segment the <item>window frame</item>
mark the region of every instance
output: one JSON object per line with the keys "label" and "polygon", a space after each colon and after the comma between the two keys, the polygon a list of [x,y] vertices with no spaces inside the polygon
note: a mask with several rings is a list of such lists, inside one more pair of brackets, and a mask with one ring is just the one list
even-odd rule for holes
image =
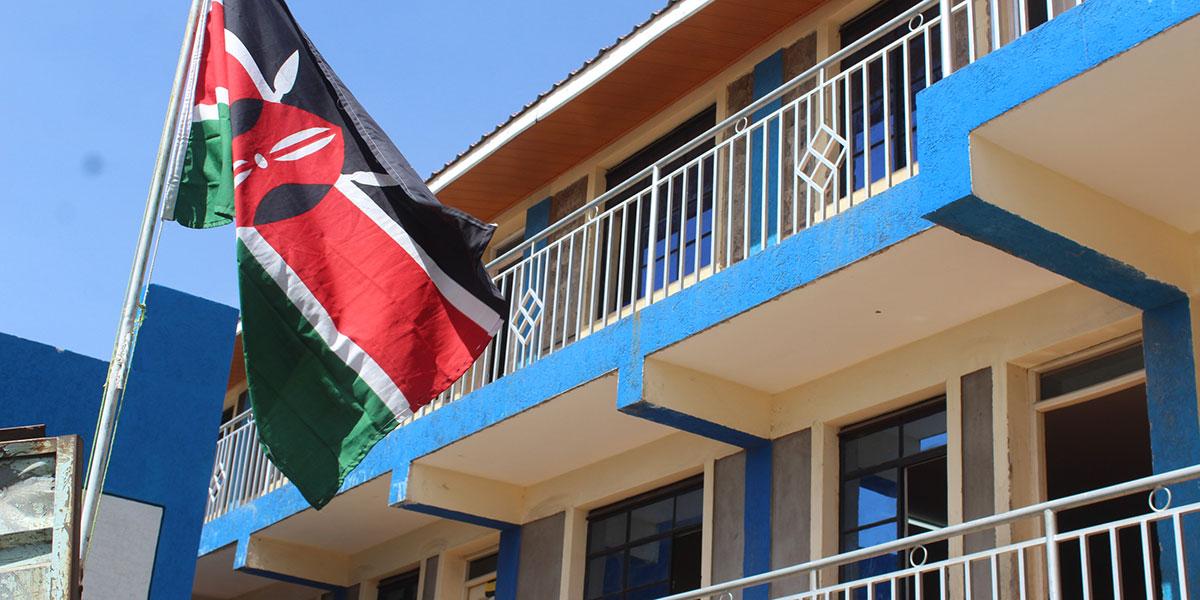
{"label": "window frame", "polygon": [[[906,470],[911,467],[943,458],[947,465],[946,480],[949,485],[949,413],[948,398],[945,393],[911,405],[843,427],[838,431],[838,497],[836,527],[837,547],[840,554],[857,548],[848,549],[843,543],[846,536],[895,523],[895,540],[909,535]],[[945,443],[927,450],[922,450],[908,455],[904,455],[904,435],[898,435],[896,458],[865,467],[848,469],[846,465],[846,448],[848,443],[891,428],[903,426],[940,413],[945,415],[944,431]],[[894,516],[863,524],[846,525],[843,503],[847,483],[871,474],[883,473],[888,471],[896,471],[896,511]],[[904,552],[897,552],[896,570],[904,568],[907,558]],[[854,563],[839,568],[839,579],[845,580],[849,568],[860,564]]]}
{"label": "window frame", "polygon": [[[673,539],[682,535],[703,534],[704,518],[702,507],[699,521],[683,526],[673,527],[665,531],[633,539],[629,538],[632,519],[626,517],[624,541],[620,544],[591,552],[593,537],[593,524],[623,513],[627,515],[638,509],[669,499],[673,500],[699,490],[703,498],[704,474],[699,474],[653,490],[590,511],[587,516],[587,533],[585,541],[584,578],[584,598],[589,600],[588,589],[592,573],[590,567],[593,559],[616,554],[623,554],[622,573],[622,587],[617,591],[594,597],[598,600],[624,597],[629,594],[650,588],[661,583],[642,584],[631,587],[628,581],[630,570],[626,553],[633,548],[665,539]],[[673,567],[674,547],[672,543],[672,560],[668,567],[667,587],[674,579]]]}

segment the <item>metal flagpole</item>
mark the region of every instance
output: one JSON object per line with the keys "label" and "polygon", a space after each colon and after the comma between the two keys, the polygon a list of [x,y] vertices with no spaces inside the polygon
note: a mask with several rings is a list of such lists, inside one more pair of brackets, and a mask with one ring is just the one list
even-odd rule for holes
{"label": "metal flagpole", "polygon": [[151,252],[158,228],[164,188],[180,115],[181,98],[186,91],[185,80],[189,78],[189,65],[201,50],[197,33],[205,0],[192,0],[183,43],[175,75],[166,119],[163,128],[133,264],[122,309],[118,333],[108,371],[98,424],[90,458],[82,507],[82,542],[80,546],[80,571],[85,566],[106,472],[119,405],[125,387],[142,305],[143,295],[152,261]]}

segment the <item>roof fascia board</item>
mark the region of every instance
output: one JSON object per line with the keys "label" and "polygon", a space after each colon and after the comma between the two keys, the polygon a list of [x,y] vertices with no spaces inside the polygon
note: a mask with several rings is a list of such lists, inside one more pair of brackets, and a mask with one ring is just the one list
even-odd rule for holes
{"label": "roof fascia board", "polygon": [[566,83],[548,94],[534,105],[490,135],[480,144],[429,181],[429,187],[436,194],[528,128],[563,106],[615,70],[670,29],[689,18],[717,0],[683,0],[635,32],[603,55],[599,60],[568,79]]}

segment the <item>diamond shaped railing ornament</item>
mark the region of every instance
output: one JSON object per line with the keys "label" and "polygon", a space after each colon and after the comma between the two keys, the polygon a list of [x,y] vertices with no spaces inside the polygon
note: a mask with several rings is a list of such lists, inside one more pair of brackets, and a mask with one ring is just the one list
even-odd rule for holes
{"label": "diamond shaped railing ornament", "polygon": [[536,330],[544,312],[544,305],[542,300],[533,288],[527,288],[517,306],[517,312],[509,328],[522,346],[527,345]]}
{"label": "diamond shaped railing ornament", "polygon": [[846,158],[847,141],[828,126],[822,122],[810,137],[806,148],[796,165],[796,175],[823,196],[836,175],[837,170]]}

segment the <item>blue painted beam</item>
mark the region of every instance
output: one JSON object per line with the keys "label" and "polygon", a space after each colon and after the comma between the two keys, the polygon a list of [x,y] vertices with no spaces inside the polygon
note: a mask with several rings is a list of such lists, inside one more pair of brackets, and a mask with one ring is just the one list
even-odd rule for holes
{"label": "blue painted beam", "polygon": [[517,525],[501,531],[497,569],[495,600],[517,600],[517,590],[520,556],[520,551],[522,528]]}
{"label": "blue painted beam", "polygon": [[1138,308],[1146,310],[1187,299],[1186,294],[1174,286],[1151,278],[1140,270],[1038,225],[972,195],[967,196],[945,205],[926,215],[927,219],[951,230],[1048,270]]}

